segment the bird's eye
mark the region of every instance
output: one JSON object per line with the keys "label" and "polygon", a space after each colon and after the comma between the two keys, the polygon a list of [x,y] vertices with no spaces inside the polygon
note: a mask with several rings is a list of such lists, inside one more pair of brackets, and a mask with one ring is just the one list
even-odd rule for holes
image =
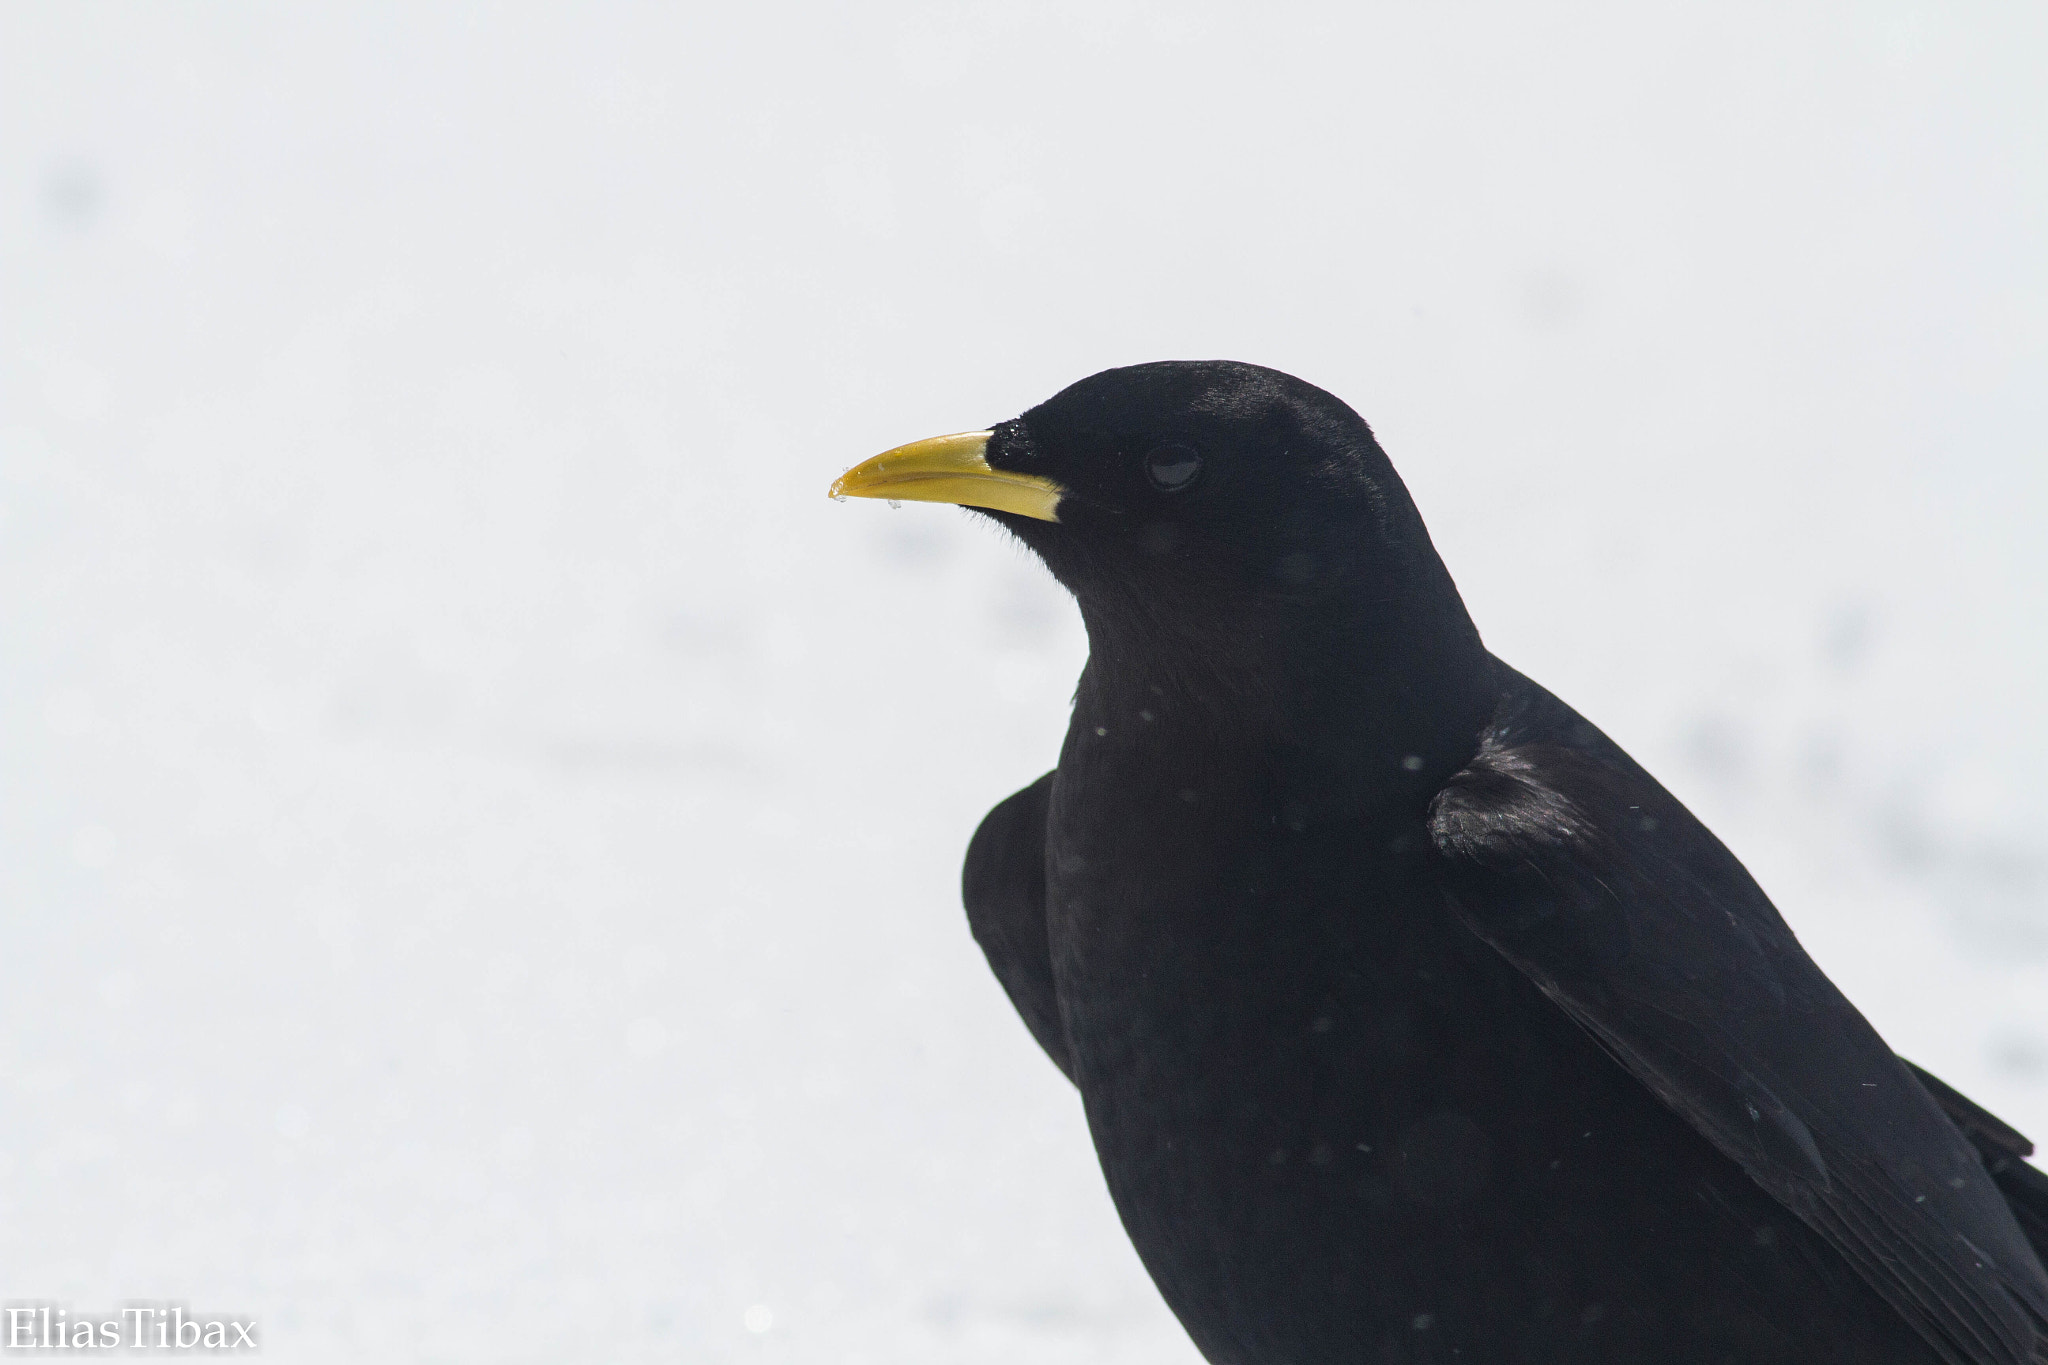
{"label": "bird's eye", "polygon": [[1202,461],[1198,452],[1186,445],[1170,444],[1151,449],[1144,458],[1144,466],[1149,479],[1159,489],[1170,492],[1181,491],[1193,484],[1201,469]]}

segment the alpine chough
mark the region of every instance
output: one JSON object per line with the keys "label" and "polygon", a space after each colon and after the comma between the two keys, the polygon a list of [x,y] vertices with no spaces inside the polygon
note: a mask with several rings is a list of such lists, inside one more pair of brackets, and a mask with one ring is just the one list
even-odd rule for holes
{"label": "alpine chough", "polygon": [[1361,1362],[1824,1362],[2007,1365],[2048,1362],[2048,1178],[2025,1163],[2026,1139],[1895,1054],[1813,963],[1739,861],[1647,772],[1573,709],[1487,652],[1406,491],[1364,421],[1332,395],[1282,373],[1239,363],[1189,361],[1106,370],[995,428],[900,446],[847,472],[833,494],[956,503],[983,510],[1032,549],[1078,600],[1091,648],[1057,767],[989,812],[968,849],[963,893],[972,932],[1033,1036],[1079,1090],[1109,1189],[1139,1255],[1203,1354],[1220,1365],[1357,1365]]}

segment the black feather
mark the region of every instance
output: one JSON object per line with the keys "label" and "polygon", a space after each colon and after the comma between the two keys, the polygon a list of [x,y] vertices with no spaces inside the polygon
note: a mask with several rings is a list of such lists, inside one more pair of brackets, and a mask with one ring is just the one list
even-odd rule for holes
{"label": "black feather", "polygon": [[[1897,1058],[1817,968],[1732,854],[1596,728],[1486,652],[1399,479],[1362,420],[1325,392],[1266,369],[1209,361],[1104,372],[994,430],[990,465],[1053,479],[1068,491],[1056,523],[990,512],[1036,552],[1079,599],[1091,650],[1058,768],[992,811],[971,846],[963,885],[974,934],[1033,1035],[1079,1088],[1110,1190],[1142,1259],[1205,1356],[1234,1365],[1444,1361],[2041,1365],[2048,1360],[2048,1277],[2039,1261],[2048,1197],[2018,1134]],[[1166,445],[1201,473],[1163,488],[1144,456]]]}

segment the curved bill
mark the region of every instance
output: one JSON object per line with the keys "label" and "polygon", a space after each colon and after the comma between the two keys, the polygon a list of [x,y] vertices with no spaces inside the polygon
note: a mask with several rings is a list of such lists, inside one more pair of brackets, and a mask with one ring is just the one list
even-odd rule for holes
{"label": "curved bill", "polygon": [[827,494],[833,498],[856,497],[947,503],[992,509],[1048,521],[1057,521],[1057,506],[1065,491],[1054,481],[1040,476],[993,469],[984,454],[992,432],[980,431],[928,438],[889,450],[852,468],[833,483]]}

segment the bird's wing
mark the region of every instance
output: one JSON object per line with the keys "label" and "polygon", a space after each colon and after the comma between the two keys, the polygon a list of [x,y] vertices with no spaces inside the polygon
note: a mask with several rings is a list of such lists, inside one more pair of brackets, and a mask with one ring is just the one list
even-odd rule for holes
{"label": "bird's wing", "polygon": [[963,870],[963,898],[972,932],[994,972],[1035,1039],[1071,1081],[1072,1070],[1053,979],[1046,915],[1045,839],[1053,773],[1049,773],[992,808],[971,840]]}
{"label": "bird's wing", "polygon": [[2048,1363],[2048,1279],[1976,1152],[1923,1087],[1811,960],[1735,857],[1618,747],[1538,687],[1513,674],[1506,700],[1476,759],[1445,786],[1430,812],[1453,911],[1597,1039],[1627,1069],[1835,1247],[1948,1360],[1959,1365]]}
{"label": "bird's wing", "polygon": [[2018,1131],[1910,1061],[1906,1064],[1951,1121],[1976,1147],[1995,1183],[2002,1191],[2015,1218],[2037,1255],[2048,1264],[2048,1175],[2025,1160],[2034,1153],[2034,1144]]}

